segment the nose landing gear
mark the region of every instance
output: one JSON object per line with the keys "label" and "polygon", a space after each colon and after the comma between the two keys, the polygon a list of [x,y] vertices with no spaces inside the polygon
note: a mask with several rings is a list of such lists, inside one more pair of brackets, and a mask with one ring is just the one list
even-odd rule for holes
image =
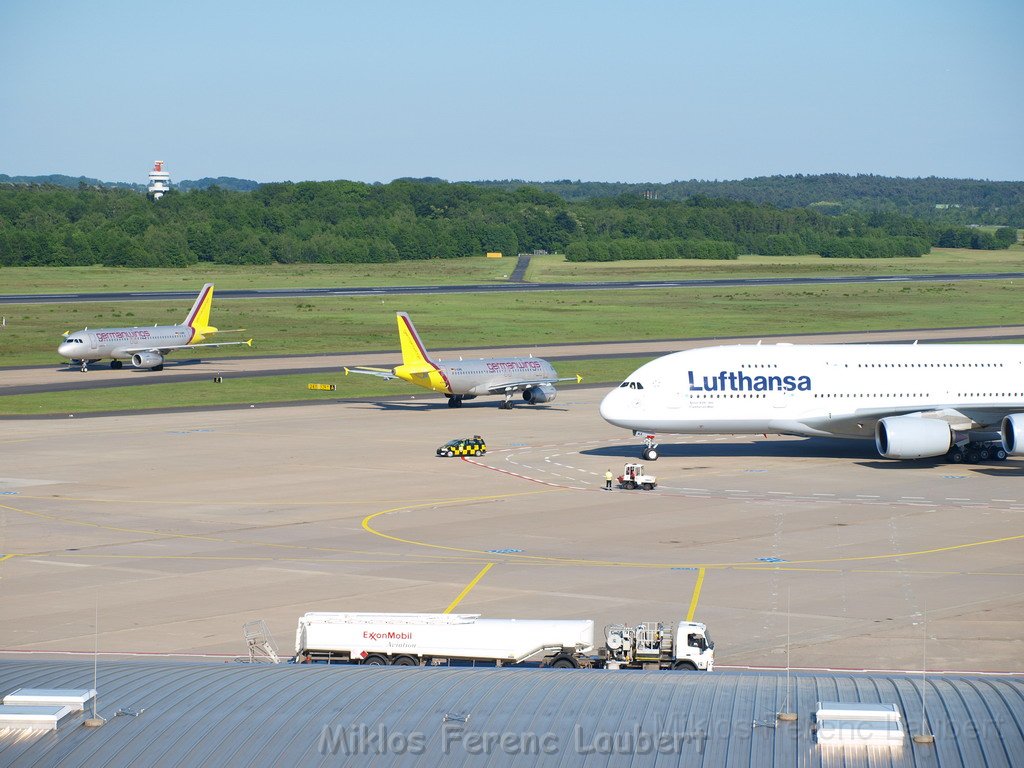
{"label": "nose landing gear", "polygon": [[645,434],[644,445],[645,446],[641,453],[642,459],[646,461],[656,461],[659,457],[659,453],[657,450],[658,445],[655,441],[655,435],[649,434]]}

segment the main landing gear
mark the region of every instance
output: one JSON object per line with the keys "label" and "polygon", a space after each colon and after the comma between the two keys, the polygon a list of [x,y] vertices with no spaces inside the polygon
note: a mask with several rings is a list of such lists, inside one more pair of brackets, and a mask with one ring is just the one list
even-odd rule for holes
{"label": "main landing gear", "polygon": [[447,402],[449,408],[460,408],[463,403],[463,397],[459,395],[452,395],[448,397],[448,404]]}
{"label": "main landing gear", "polygon": [[657,450],[658,445],[655,441],[655,435],[650,434],[646,434],[644,442],[645,446],[641,453],[642,459],[646,461],[656,461],[659,457],[659,453]]}
{"label": "main landing gear", "polygon": [[505,395],[505,400],[499,404],[499,409],[503,409],[510,410],[513,408],[513,395],[516,393],[513,391],[507,391]]}
{"label": "main landing gear", "polygon": [[987,461],[1005,461],[1008,455],[999,442],[969,442],[964,445],[954,446],[947,455],[947,460],[953,463],[965,463],[974,464]]}

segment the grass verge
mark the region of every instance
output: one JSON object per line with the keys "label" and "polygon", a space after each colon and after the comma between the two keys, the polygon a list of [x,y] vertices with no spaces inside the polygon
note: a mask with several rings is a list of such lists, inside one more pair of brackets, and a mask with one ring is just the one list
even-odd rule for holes
{"label": "grass verge", "polygon": [[[343,375],[339,374],[312,374],[254,377],[224,378],[220,385],[211,381],[188,382],[5,396],[0,398],[0,416],[70,414],[77,414],[126,410],[176,408],[300,401],[336,401],[344,399],[409,394],[438,397],[426,390],[400,381],[385,382],[369,377]],[[596,358],[554,364],[560,376],[582,375],[586,384],[616,384],[650,358]],[[310,383],[336,384],[335,392],[310,391],[306,385]],[[576,385],[559,386],[564,392]]]}
{"label": "grass verge", "polygon": [[[387,297],[324,297],[306,300],[274,299],[214,303],[212,321],[220,328],[247,328],[244,334],[221,334],[216,340],[255,337],[254,349],[244,347],[203,353],[204,358],[252,354],[275,355],[393,350],[398,347],[394,311],[410,311],[428,349],[700,337],[747,336],[816,332],[1020,324],[1019,287],[1009,280],[953,283],[894,283],[849,285],[623,290]],[[7,305],[7,328],[0,332],[0,365],[54,364],[61,332],[90,327],[125,326],[180,322],[189,308],[186,302],[112,303]]]}

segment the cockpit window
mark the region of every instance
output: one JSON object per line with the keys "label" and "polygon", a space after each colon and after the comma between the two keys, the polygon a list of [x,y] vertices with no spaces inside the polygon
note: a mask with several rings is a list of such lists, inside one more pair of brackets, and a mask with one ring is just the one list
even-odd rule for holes
{"label": "cockpit window", "polygon": [[620,383],[620,388],[628,387],[630,384],[630,382],[628,381],[624,381],[621,385]]}
{"label": "cockpit window", "polygon": [[636,382],[636,389],[644,389],[642,383],[638,382]]}

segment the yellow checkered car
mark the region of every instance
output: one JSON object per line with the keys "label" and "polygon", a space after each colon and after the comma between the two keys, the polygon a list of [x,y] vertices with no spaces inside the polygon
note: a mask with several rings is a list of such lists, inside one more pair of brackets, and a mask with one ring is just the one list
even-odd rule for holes
{"label": "yellow checkered car", "polygon": [[476,435],[471,438],[466,438],[456,439],[449,441],[437,449],[436,454],[438,456],[450,457],[457,456],[477,456],[485,454],[487,450],[484,439],[480,435]]}

